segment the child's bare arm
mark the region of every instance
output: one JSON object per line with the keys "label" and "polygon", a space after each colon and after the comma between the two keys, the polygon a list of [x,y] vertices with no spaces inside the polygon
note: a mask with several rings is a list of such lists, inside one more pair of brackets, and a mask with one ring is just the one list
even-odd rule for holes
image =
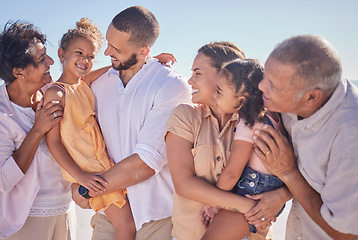
{"label": "child's bare arm", "polygon": [[89,85],[93,82],[103,74],[108,71],[111,67],[112,66],[107,66],[94,70],[90,71],[88,74],[82,77],[82,80]]}
{"label": "child's bare arm", "polygon": [[[101,178],[93,173],[89,173],[82,171],[78,165],[74,161],[69,154],[65,147],[61,141],[60,130],[60,124],[58,124],[46,133],[46,139],[48,147],[51,153],[62,168],[66,171],[75,179],[82,185],[89,189],[91,189],[96,192],[106,190],[103,186],[107,182]],[[46,92],[44,96],[44,103],[51,101],[59,101],[64,103],[64,92],[59,88],[55,86],[51,86]]]}
{"label": "child's bare arm", "polygon": [[219,188],[227,191],[231,191],[239,179],[245,166],[250,158],[252,151],[252,143],[240,140],[234,140],[232,151],[229,158],[226,166],[222,172],[220,176],[216,185]]}

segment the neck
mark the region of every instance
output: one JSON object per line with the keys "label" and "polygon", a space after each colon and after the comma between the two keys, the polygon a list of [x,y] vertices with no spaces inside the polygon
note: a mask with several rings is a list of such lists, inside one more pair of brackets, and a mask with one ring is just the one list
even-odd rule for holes
{"label": "neck", "polygon": [[133,77],[142,67],[145,63],[145,60],[141,61],[138,61],[138,63],[130,68],[126,70],[123,70],[119,71],[119,74],[122,81],[125,87]]}
{"label": "neck", "polygon": [[81,78],[77,78],[76,76],[73,76],[65,73],[67,72],[63,71],[59,79],[57,80],[60,82],[72,84],[75,84],[79,82]]}
{"label": "neck", "polygon": [[304,119],[309,117],[316,113],[319,109],[325,105],[333,94],[335,90],[335,88],[331,89],[324,91],[322,96],[320,100],[315,104],[311,107],[302,113],[301,114],[297,114],[299,118],[300,119]]}
{"label": "neck", "polygon": [[31,107],[35,108],[35,106],[42,96],[40,89],[36,89],[30,86],[19,84],[15,79],[15,81],[8,86],[7,85],[7,90],[9,97],[10,101],[22,107]]}
{"label": "neck", "polygon": [[217,107],[210,106],[212,113],[216,119],[217,119],[220,131],[224,128],[227,123],[231,118],[232,117],[232,113],[229,114],[225,113],[220,113],[220,112]]}

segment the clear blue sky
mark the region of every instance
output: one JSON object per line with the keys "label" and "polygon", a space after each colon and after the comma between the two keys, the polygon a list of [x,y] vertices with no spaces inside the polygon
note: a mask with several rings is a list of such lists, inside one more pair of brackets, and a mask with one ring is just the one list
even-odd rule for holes
{"label": "clear blue sky", "polygon": [[[146,7],[154,13],[161,26],[161,33],[152,50],[153,55],[163,52],[174,53],[178,61],[173,68],[186,77],[190,76],[192,62],[198,48],[207,43],[220,40],[231,41],[243,49],[247,57],[259,59],[264,62],[276,44],[291,36],[301,34],[314,34],[323,36],[335,46],[339,53],[343,64],[343,73],[346,78],[353,80],[358,80],[358,0],[302,0],[298,1],[276,0],[265,0],[249,1],[233,0],[229,1],[221,0],[207,0],[203,1],[187,0],[172,0],[168,1],[150,0],[109,0],[93,1],[59,0],[55,1],[49,0],[7,0],[1,2],[0,25],[1,29],[8,20],[25,20],[34,24],[47,36],[49,42],[47,46],[49,55],[55,60],[55,65],[50,69],[54,80],[59,77],[61,69],[57,55],[58,42],[63,33],[69,28],[73,28],[76,22],[82,17],[90,17],[104,33],[113,17],[122,10],[130,6],[139,5]],[[102,51],[97,55],[95,68],[110,64],[110,58],[104,56]]]}

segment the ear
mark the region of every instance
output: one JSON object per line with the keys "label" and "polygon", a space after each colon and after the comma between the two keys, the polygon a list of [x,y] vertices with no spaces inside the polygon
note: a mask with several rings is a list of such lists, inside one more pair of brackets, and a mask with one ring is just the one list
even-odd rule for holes
{"label": "ear", "polygon": [[237,100],[237,104],[235,108],[238,110],[236,111],[239,111],[243,105],[244,105],[247,100],[248,99],[244,96],[240,96]]}
{"label": "ear", "polygon": [[13,75],[18,79],[24,78],[23,69],[19,68],[14,68],[13,71]]}
{"label": "ear", "polygon": [[150,52],[150,47],[146,46],[142,47],[140,50],[139,57],[143,59],[145,59],[148,55]]}
{"label": "ear", "polygon": [[316,103],[320,103],[323,97],[323,91],[319,89],[316,89],[309,91],[305,94],[306,102],[308,105],[312,106],[318,104]]}
{"label": "ear", "polygon": [[64,60],[64,50],[61,48],[59,48],[58,51],[58,56],[61,62],[62,64]]}

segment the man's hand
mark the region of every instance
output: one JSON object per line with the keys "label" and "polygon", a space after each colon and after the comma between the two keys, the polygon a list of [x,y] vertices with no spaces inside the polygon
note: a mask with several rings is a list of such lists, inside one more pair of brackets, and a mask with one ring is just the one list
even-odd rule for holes
{"label": "man's hand", "polygon": [[254,144],[254,150],[257,155],[261,160],[264,165],[269,172],[278,177],[285,182],[284,178],[297,171],[298,171],[296,164],[295,158],[292,147],[287,138],[270,126],[265,124],[263,130],[255,130],[255,134],[253,138]]}
{"label": "man's hand", "polygon": [[78,193],[78,189],[80,185],[76,183],[71,184],[72,198],[77,205],[84,209],[91,209],[89,202],[89,200],[83,197]]}

